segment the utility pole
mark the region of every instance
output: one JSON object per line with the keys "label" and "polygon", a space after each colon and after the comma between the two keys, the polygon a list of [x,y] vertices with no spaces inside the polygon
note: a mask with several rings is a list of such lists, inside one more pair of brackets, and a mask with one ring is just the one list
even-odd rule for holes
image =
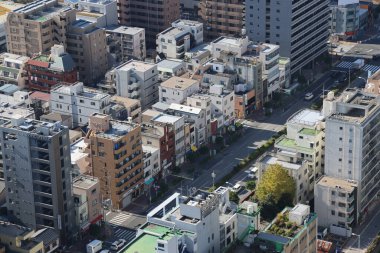
{"label": "utility pole", "polygon": [[215,179],[216,175],[214,171],[211,173],[211,174],[213,181],[213,188],[215,188]]}

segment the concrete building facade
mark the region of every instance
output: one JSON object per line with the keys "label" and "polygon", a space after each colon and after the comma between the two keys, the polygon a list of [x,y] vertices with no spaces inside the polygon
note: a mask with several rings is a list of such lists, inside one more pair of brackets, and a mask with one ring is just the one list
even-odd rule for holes
{"label": "concrete building facade", "polygon": [[118,96],[131,98],[134,99],[139,99],[141,103],[142,110],[145,110],[158,101],[158,74],[157,65],[152,63],[131,60],[127,62],[120,65],[113,70],[114,80],[116,87],[116,93]]}
{"label": "concrete building facade", "polygon": [[72,57],[79,73],[79,79],[86,84],[93,84],[100,79],[103,78],[108,69],[107,47],[106,38],[106,33],[105,29],[99,28],[97,27],[96,23],[81,19],[78,19],[70,25],[68,30],[66,33],[67,43],[66,41],[67,51]]}
{"label": "concrete building facade", "polygon": [[74,127],[87,125],[90,116],[95,113],[109,113],[111,95],[92,90],[84,87],[83,83],[77,82],[78,83],[67,85],[59,85],[51,90],[51,94],[50,107],[52,112],[64,114],[73,116],[72,117],[73,128]]}
{"label": "concrete building facade", "polygon": [[244,26],[244,14],[245,6],[244,1],[240,0],[221,1],[217,0],[200,0],[200,5],[199,16],[200,20],[204,23],[205,29],[205,37],[207,41],[212,40],[220,36],[229,36],[233,37],[242,35]]}
{"label": "concrete building facade", "polygon": [[74,219],[71,180],[70,144],[68,128],[62,127],[59,123],[53,124],[29,119],[25,119],[20,117],[11,120],[1,119],[0,131],[2,136],[1,149],[3,157],[4,173],[5,185],[8,190],[7,195],[7,209],[10,214],[15,216],[24,224],[30,228],[34,229],[44,227],[48,227],[56,229],[61,234],[62,238],[70,238],[74,230],[72,220]]}
{"label": "concrete building facade", "polygon": [[319,218],[319,226],[328,227],[328,228],[332,225],[347,228],[352,228],[358,221],[356,200],[358,192],[357,191],[357,186],[356,181],[333,178],[334,177],[323,176],[318,181],[315,187],[314,193],[315,197],[314,201],[315,211]]}
{"label": "concrete building facade", "polygon": [[143,158],[143,153],[141,141],[141,129],[139,125],[132,123],[111,120],[110,115],[100,114],[95,114],[90,117],[89,126],[90,131],[87,135],[89,154],[90,152],[90,165],[92,169],[92,175],[100,179],[100,191],[104,199],[108,199],[112,202],[112,207],[116,209],[121,209],[127,206],[142,193],[144,178],[144,172],[142,160]]}
{"label": "concrete building facade", "polygon": [[53,45],[58,44],[66,45],[66,36],[67,28],[71,23],[75,22],[76,17],[75,10],[58,2],[58,0],[38,0],[10,12],[7,18],[6,30],[7,36],[7,48],[8,52],[29,57],[36,53],[47,53]]}
{"label": "concrete building facade", "polygon": [[186,98],[199,91],[199,81],[175,76],[165,81],[160,84],[159,89],[159,101],[169,104],[176,103],[180,104],[185,102]]}
{"label": "concrete building facade", "polygon": [[328,30],[329,26],[329,0],[317,1],[303,1],[286,0],[282,1],[250,1],[246,2],[245,15],[245,25],[249,38],[257,42],[262,42],[280,45],[280,56],[291,58],[291,73],[292,75],[323,53],[327,51],[327,42],[329,34]]}
{"label": "concrete building facade", "polygon": [[179,0],[153,1],[148,1],[142,2],[138,0],[118,0],[118,13],[119,23],[122,25],[145,28],[146,37],[146,42],[147,48],[151,49],[155,48],[156,35],[169,27],[170,27],[171,23],[180,18],[180,9]]}
{"label": "concrete building facade", "polygon": [[323,108],[323,113],[326,117],[325,158],[325,174],[334,178],[354,180],[357,184],[357,207],[358,216],[367,208],[379,192],[380,172],[378,168],[380,161],[380,143],[378,140],[378,135],[380,128],[380,97],[376,95],[353,89],[346,89],[339,98],[335,98],[332,92],[329,93],[324,101]]}

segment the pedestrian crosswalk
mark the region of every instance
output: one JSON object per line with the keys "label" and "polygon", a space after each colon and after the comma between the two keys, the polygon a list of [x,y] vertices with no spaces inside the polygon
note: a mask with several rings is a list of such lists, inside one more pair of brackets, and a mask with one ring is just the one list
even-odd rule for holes
{"label": "pedestrian crosswalk", "polygon": [[114,232],[114,236],[119,239],[124,239],[128,242],[127,243],[134,239],[136,235],[136,231],[130,230],[123,228],[117,228]]}
{"label": "pedestrian crosswalk", "polygon": [[122,224],[130,218],[130,215],[122,213],[119,213],[119,214],[112,218],[109,222],[109,223],[117,225],[121,225]]}
{"label": "pedestrian crosswalk", "polygon": [[369,71],[373,74],[379,70],[380,68],[380,66],[373,65],[367,64],[363,66],[362,70],[365,71]]}
{"label": "pedestrian crosswalk", "polygon": [[336,66],[336,67],[344,69],[353,69],[355,64],[353,63],[355,62],[343,61],[341,62],[337,65]]}
{"label": "pedestrian crosswalk", "polygon": [[[347,61],[343,61],[336,65],[337,68],[349,70],[349,69],[353,69],[355,68],[355,64],[356,63]],[[366,64],[360,69],[368,72],[369,71],[373,74],[379,70],[380,70],[380,66],[368,64]]]}

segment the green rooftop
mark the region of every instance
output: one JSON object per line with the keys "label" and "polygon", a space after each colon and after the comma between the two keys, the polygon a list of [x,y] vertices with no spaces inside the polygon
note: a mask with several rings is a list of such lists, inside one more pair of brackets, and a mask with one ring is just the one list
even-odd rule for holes
{"label": "green rooftop", "polygon": [[320,131],[318,130],[308,128],[304,128],[300,130],[299,133],[306,135],[314,136],[320,133]]}
{"label": "green rooftop", "polygon": [[154,224],[148,224],[144,227],[141,228],[148,233],[156,234],[157,235],[162,236],[168,233],[172,232],[169,228],[162,226]]}
{"label": "green rooftop", "polygon": [[155,252],[155,247],[156,249],[158,237],[153,235],[145,234],[143,234],[132,243],[123,253],[146,253]]}
{"label": "green rooftop", "polygon": [[40,54],[42,55],[39,55],[32,59],[34,60],[44,62],[49,62],[49,58],[51,58],[47,55],[46,55]]}
{"label": "green rooftop", "polygon": [[157,245],[157,240],[161,239],[162,240],[169,240],[176,235],[180,235],[184,234],[193,235],[193,233],[185,231],[179,230],[174,230],[168,227],[163,226],[149,223],[147,223],[140,228],[145,232],[143,234],[131,242],[131,243],[122,253],[147,253],[154,252]]}
{"label": "green rooftop", "polygon": [[309,154],[313,153],[313,149],[311,148],[309,148],[298,146],[295,140],[287,138],[288,137],[282,137],[284,138],[280,138],[276,143],[275,146],[279,148],[287,148],[294,149],[298,151],[301,151]]}

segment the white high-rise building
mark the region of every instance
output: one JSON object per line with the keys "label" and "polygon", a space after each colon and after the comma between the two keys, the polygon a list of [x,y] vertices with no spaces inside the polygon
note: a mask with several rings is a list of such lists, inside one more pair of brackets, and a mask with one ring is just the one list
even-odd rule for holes
{"label": "white high-rise building", "polygon": [[357,182],[358,193],[357,200],[357,212],[359,214],[365,210],[380,191],[380,142],[378,141],[380,129],[380,96],[373,94],[351,89],[347,89],[340,97],[335,98],[332,92],[329,93],[323,104],[323,113],[326,117],[325,142],[325,174],[328,176],[343,179],[348,179]]}
{"label": "white high-rise building", "polygon": [[251,0],[246,1],[245,16],[247,35],[254,41],[276,44],[280,46],[280,56],[291,58],[291,73],[293,74],[327,50],[327,42],[329,34],[329,0],[312,1],[308,0],[292,0],[270,1],[256,1]]}

